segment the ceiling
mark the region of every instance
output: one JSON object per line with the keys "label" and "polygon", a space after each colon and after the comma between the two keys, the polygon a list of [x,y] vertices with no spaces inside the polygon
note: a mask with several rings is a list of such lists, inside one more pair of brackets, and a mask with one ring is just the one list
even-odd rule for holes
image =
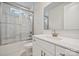
{"label": "ceiling", "polygon": [[44,12],[45,16],[48,16],[48,10],[49,12],[52,8],[56,8],[54,7],[61,5],[62,4],[66,5],[64,4],[69,4],[71,2],[52,2],[52,3],[45,7]]}
{"label": "ceiling", "polygon": [[33,6],[34,2],[15,2],[18,4],[25,7],[26,8],[33,9]]}

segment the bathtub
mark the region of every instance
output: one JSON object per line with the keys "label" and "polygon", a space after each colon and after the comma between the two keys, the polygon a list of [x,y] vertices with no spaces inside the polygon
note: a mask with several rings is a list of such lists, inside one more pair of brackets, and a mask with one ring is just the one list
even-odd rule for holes
{"label": "bathtub", "polygon": [[0,46],[0,56],[21,56],[21,55],[24,50],[24,45],[30,43],[31,43],[31,39],[30,41],[21,41],[9,44]]}

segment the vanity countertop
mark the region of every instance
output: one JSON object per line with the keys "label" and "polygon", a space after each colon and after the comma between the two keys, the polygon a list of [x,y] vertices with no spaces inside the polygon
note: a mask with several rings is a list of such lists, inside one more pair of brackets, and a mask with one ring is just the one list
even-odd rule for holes
{"label": "vanity countertop", "polygon": [[42,34],[40,35],[34,35],[33,37],[37,38],[41,40],[49,42],[49,43],[57,45],[62,47],[73,51],[79,53],[79,39],[74,39],[66,37],[59,36],[57,37],[52,37],[52,35],[48,35]]}

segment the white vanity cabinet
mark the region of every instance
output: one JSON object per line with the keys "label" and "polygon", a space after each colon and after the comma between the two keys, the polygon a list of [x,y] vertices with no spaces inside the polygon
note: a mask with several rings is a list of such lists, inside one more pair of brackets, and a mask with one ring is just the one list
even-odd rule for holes
{"label": "white vanity cabinet", "polygon": [[37,38],[38,42],[39,48],[40,46],[42,51],[43,50],[45,54],[46,55],[52,56],[50,55],[55,56],[55,45],[51,44],[48,42],[38,39]]}
{"label": "white vanity cabinet", "polygon": [[[40,37],[35,37],[33,38],[33,56],[79,56],[79,54],[78,51],[77,51],[78,49],[77,50],[73,50],[74,48],[76,48],[76,47],[74,47],[72,49],[70,48],[71,46],[69,45],[70,47],[66,47],[64,44],[64,43],[62,45],[60,45],[63,41],[60,42],[60,41],[56,41],[56,40],[55,41],[52,39],[53,41],[50,40],[50,39],[47,38],[44,38],[40,36]],[[63,47],[62,45],[64,45]],[[67,44],[68,45],[68,43]],[[77,47],[77,48],[79,48]],[[41,38],[40,37],[41,37]]]}
{"label": "white vanity cabinet", "polygon": [[41,56],[41,50],[39,46],[37,44],[38,41],[34,38],[33,39],[33,56]]}
{"label": "white vanity cabinet", "polygon": [[36,38],[33,38],[33,56],[52,56],[50,55],[55,56],[55,45],[51,44],[49,44],[49,43]]}
{"label": "white vanity cabinet", "polygon": [[79,54],[70,50],[57,46],[56,47],[56,56],[79,56]]}

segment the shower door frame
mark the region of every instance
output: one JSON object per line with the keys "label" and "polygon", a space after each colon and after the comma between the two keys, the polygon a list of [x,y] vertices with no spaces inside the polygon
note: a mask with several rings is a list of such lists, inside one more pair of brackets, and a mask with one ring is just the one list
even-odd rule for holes
{"label": "shower door frame", "polygon": [[[34,12],[29,10],[29,9],[22,6],[18,4],[18,6],[14,5],[14,4],[7,2],[0,2],[0,4],[4,3],[9,5],[15,7],[19,8],[25,11],[27,11],[31,13],[32,13],[32,26],[31,30],[32,28],[32,33],[31,33],[33,36],[34,32]],[[0,30],[0,45],[4,45],[6,44],[2,44],[1,41],[2,40],[1,37],[1,29]],[[0,29],[1,27],[1,26],[0,24]],[[8,42],[7,44],[9,44]],[[18,7],[19,6],[21,7]],[[22,7],[24,8],[21,8]]]}

